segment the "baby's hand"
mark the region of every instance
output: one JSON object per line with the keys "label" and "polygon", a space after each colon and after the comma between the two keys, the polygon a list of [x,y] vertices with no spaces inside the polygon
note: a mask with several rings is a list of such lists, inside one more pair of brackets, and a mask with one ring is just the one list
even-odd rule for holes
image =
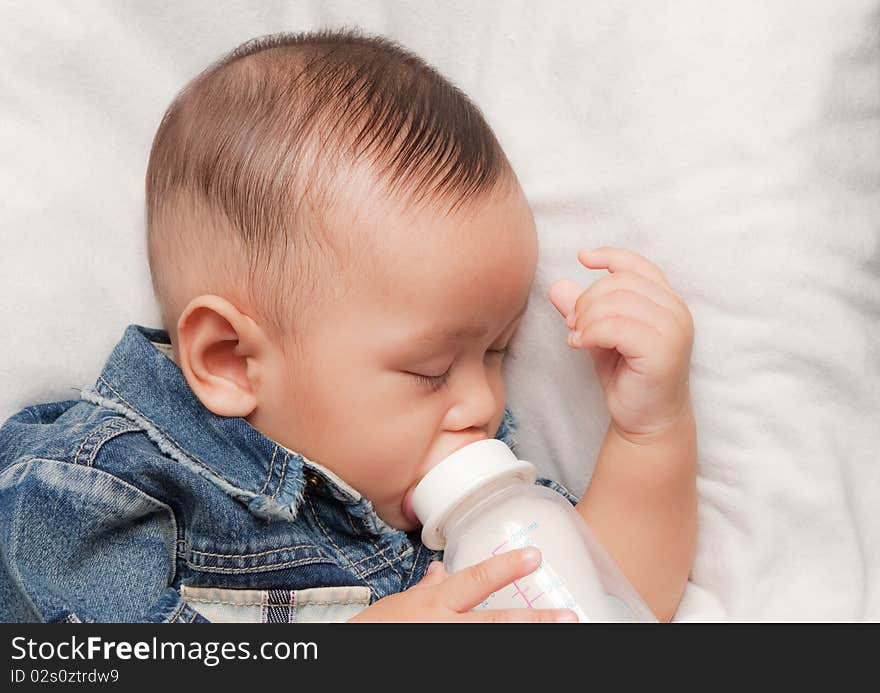
{"label": "baby's hand", "polygon": [[549,290],[549,298],[571,329],[568,338],[569,347],[590,350],[612,420],[619,433],[631,440],[644,439],[667,428],[685,411],[689,403],[688,377],[690,356],[694,337],[693,321],[687,306],[677,297],[659,269],[644,257],[620,248],[603,247],[593,251],[580,251],[577,258],[587,268],[608,270],[610,274],[601,278],[585,290],[573,281],[565,279],[555,282]]}
{"label": "baby's hand", "polygon": [[420,582],[407,590],[378,600],[347,622],[555,622],[561,621],[576,622],[578,617],[572,612],[564,609],[522,609],[468,611],[494,593],[537,569],[541,562],[539,550],[518,549],[494,556],[467,569],[448,575],[440,562],[432,562],[426,574]]}

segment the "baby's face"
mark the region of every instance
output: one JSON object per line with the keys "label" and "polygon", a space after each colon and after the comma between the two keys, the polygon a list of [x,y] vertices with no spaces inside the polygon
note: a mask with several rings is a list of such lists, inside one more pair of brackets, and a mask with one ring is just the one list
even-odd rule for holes
{"label": "baby's face", "polygon": [[[517,183],[512,190],[480,201],[445,217],[429,210],[403,213],[352,189],[357,216],[346,225],[359,261],[347,267],[349,291],[324,307],[303,342],[304,359],[290,359],[267,400],[247,420],[280,443],[325,466],[369,499],[382,520],[394,527],[408,532],[420,526],[409,505],[410,492],[429,469],[461,446],[495,435],[503,414],[505,395],[501,374],[503,356],[525,308],[536,267],[537,240],[532,213]],[[358,237],[375,239],[370,244],[358,241]]]}

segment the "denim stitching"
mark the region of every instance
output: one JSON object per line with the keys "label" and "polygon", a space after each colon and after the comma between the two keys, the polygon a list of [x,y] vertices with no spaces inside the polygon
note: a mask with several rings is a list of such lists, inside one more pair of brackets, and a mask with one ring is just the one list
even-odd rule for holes
{"label": "denim stitching", "polygon": [[179,622],[178,618],[179,619],[182,612],[186,605],[186,603],[182,601],[174,614],[169,620],[170,623],[175,623]]}
{"label": "denim stitching", "polygon": [[283,484],[290,455],[289,453],[285,453],[282,469],[277,487],[271,497],[274,501],[278,494],[281,489]]}
{"label": "denim stitching", "polygon": [[[351,565],[359,565],[372,559],[392,547],[389,545],[382,549],[379,548],[375,541],[370,538],[371,543],[376,553],[360,560],[356,562]],[[348,523],[351,529],[353,534],[358,535],[362,534],[355,527],[351,517],[350,513],[344,513],[344,516]]]}
{"label": "denim stitching", "polygon": [[94,447],[88,458],[87,466],[93,466],[95,459],[105,443],[117,436],[131,432],[139,432],[143,430],[141,428],[133,425],[128,425],[128,426],[108,432]]}
{"label": "denim stitching", "polygon": [[[94,438],[104,433],[108,430],[112,431],[114,426],[117,426],[121,422],[131,425],[129,421],[121,417],[115,417],[106,421],[95,429],[89,432],[83,439],[73,458],[73,464],[79,464],[79,458],[87,444]],[[103,442],[96,444],[99,448]]]}
{"label": "denim stitching", "polygon": [[92,431],[84,437],[78,449],[74,456],[73,461],[74,464],[79,464],[78,459],[84,447],[91,437],[92,437],[98,432],[103,430],[104,426],[99,427],[99,428]]}
{"label": "denim stitching", "polygon": [[185,457],[192,460],[207,471],[221,478],[229,484],[235,486],[230,481],[214,470],[202,461],[186,452],[180,444],[170,435],[165,430],[160,428],[156,423],[128,401],[118,392],[100,375],[99,380],[105,384],[115,395],[131,409],[153,426],[157,432],[161,431],[161,435],[165,438],[170,441],[180,454]]}
{"label": "denim stitching", "polygon": [[419,560],[422,549],[422,545],[420,543],[416,548],[416,554],[413,561],[413,566],[410,572],[410,574],[404,588],[405,589],[411,586],[413,582],[416,572],[418,565]]}
{"label": "denim stitching", "polygon": [[[209,474],[221,480],[231,488],[246,493],[249,497],[258,495],[240,488],[225,477],[198,458],[186,452],[174,438],[137,408],[129,402],[108,383],[103,377],[99,376],[99,380],[138,416],[150,425],[159,436],[182,457],[191,462]],[[107,402],[119,407],[119,404],[103,397],[96,392],[97,396]],[[88,395],[87,391],[83,393],[84,397]]]}
{"label": "denim stitching", "polygon": [[276,444],[273,450],[272,458],[271,458],[267,477],[262,488],[259,493],[264,494],[268,486],[272,476],[274,467],[274,463],[277,453],[279,446]]}
{"label": "denim stitching", "polygon": [[377,549],[377,553],[371,555],[358,561],[350,564],[353,566],[359,565],[370,560],[387,551],[392,546],[387,546],[384,548],[380,549],[374,544],[375,548]]}
{"label": "denim stitching", "polygon": [[[306,500],[317,524],[324,535],[336,549],[348,562],[349,566],[353,567],[353,562],[346,552],[339,547],[334,541],[321,521],[315,509],[310,497],[306,496],[305,500]],[[359,579],[363,580],[365,576],[355,569],[355,574]]]}
{"label": "denim stitching", "polygon": [[[115,475],[101,469],[91,468],[94,473],[110,478],[117,483],[135,493],[139,498],[144,499],[154,508],[165,512],[171,525],[171,534],[177,536],[178,527],[177,518],[170,506],[167,505],[142,489]],[[36,462],[48,462],[61,465],[69,465],[69,462],[41,457],[32,457],[9,466],[4,473],[21,465],[31,465]],[[176,551],[173,546],[169,557],[170,569],[169,581],[173,579],[177,572],[176,563]],[[15,568],[15,563],[11,561],[7,568],[11,574],[20,584],[24,584],[21,575]],[[18,517],[16,513],[13,517],[13,530],[9,535],[15,537],[20,536],[18,529]],[[33,611],[39,613],[36,605],[27,593],[25,593],[29,605]],[[16,549],[13,545],[10,554]],[[25,473],[30,471],[26,468]]]}
{"label": "denim stitching", "polygon": [[261,602],[260,623],[294,623],[296,608],[296,594],[294,590],[278,589],[267,589],[262,591],[261,596]]}
{"label": "denim stitching", "polygon": [[[372,537],[369,537],[370,541],[376,552],[375,554],[359,561],[355,565],[359,564],[378,556],[379,556],[392,547],[389,543],[385,548],[380,549],[378,545]],[[349,512],[344,514],[353,533],[357,535],[361,534],[354,526]],[[382,558],[391,569],[397,574],[398,578],[402,581],[403,577],[397,569],[388,561],[387,557],[383,556]]]}
{"label": "denim stitching", "polygon": [[[376,594],[372,587],[366,579],[370,575],[377,571],[379,568],[363,570],[359,570],[355,567],[385,552],[378,549],[378,553],[372,555],[360,560],[357,562],[353,562],[350,556],[334,542],[329,533],[321,521],[310,498],[306,497],[309,506],[317,524],[327,539],[348,562],[349,567],[354,571],[356,577],[364,581],[370,589],[373,594]],[[385,562],[398,576],[402,581],[402,576],[391,564],[385,556],[381,556]],[[379,549],[372,541],[374,548]]]}
{"label": "denim stitching", "polygon": [[333,563],[331,559],[320,557],[315,557],[295,560],[281,563],[239,568],[230,567],[208,566],[193,564],[187,560],[186,565],[197,572],[216,573],[243,574],[246,573],[267,572],[273,570],[300,565],[306,565],[316,563]]}
{"label": "denim stitching", "polygon": [[289,521],[296,517],[302,494],[296,494],[293,502],[282,506],[272,499],[234,483],[196,457],[183,450],[173,438],[135,408],[127,408],[120,401],[94,389],[82,392],[82,398],[100,407],[119,412],[142,427],[152,442],[158,447],[161,454],[176,461],[189,472],[197,474],[208,480],[234,499],[245,504],[254,515],[263,519],[279,519]]}
{"label": "denim stitching", "polygon": [[191,549],[191,553],[206,556],[224,558],[245,558],[256,557],[288,550],[309,548],[316,549],[317,547],[312,544],[303,544],[299,545],[293,545],[255,553],[235,554],[226,554],[203,552],[193,549]]}
{"label": "denim stitching", "polygon": [[346,512],[344,515],[351,529],[353,534],[357,535],[361,533],[355,527],[351,517],[350,513]]}
{"label": "denim stitching", "polygon": [[[25,586],[27,583],[21,574],[19,562],[11,559],[17,552],[17,543],[14,538],[4,550],[8,557],[5,562],[7,571],[14,584]],[[39,458],[33,457],[13,464],[3,470],[4,474],[13,470],[17,471],[23,466],[22,473],[26,475],[30,473],[30,466]],[[13,513],[11,519],[11,525],[8,536],[15,538],[23,536],[20,530],[22,524],[20,514]],[[21,593],[30,611],[35,614],[39,614],[40,612],[33,597],[28,589],[23,588]]]}
{"label": "denim stitching", "polygon": [[[403,578],[401,574],[393,564],[389,560],[387,556],[383,555],[384,549],[380,550],[374,539],[370,536],[370,541],[374,548],[377,552],[371,558],[381,557],[389,568],[396,574],[398,579],[402,582]],[[391,547],[389,544],[386,549]]]}
{"label": "denim stitching", "polygon": [[[374,538],[370,535],[369,540],[375,551],[373,555],[361,560],[357,563],[362,563],[373,558],[381,556],[390,569],[397,575],[398,578],[402,583],[403,577],[393,564],[388,560],[387,556],[382,556],[383,553],[393,546],[389,544],[385,548],[380,549]],[[360,534],[355,528],[348,513],[345,514],[345,515],[353,531],[357,534]]]}

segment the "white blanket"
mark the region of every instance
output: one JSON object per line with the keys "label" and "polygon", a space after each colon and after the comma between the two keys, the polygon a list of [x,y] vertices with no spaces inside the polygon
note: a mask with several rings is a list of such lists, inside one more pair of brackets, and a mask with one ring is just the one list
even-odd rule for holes
{"label": "white blanket", "polygon": [[568,351],[563,324],[545,297],[551,283],[564,275],[587,284],[600,276],[577,265],[578,248],[618,244],[655,260],[690,307],[696,324],[691,384],[699,432],[699,532],[697,556],[678,620],[880,620],[880,254],[880,2],[876,0],[774,0],[646,2],[397,2],[387,1],[243,2],[191,0],[185,3],[4,3],[0,11],[0,190],[0,216],[1,420],[28,403],[77,397],[73,388],[91,384],[126,323],[159,324],[149,285],[142,230],[143,178],[152,135],[173,94],[212,60],[248,38],[267,33],[346,25],[392,36],[433,63],[474,98],[495,128],[533,205],[540,234],[540,264],[531,305],[507,366],[510,404],[520,423],[523,456],[580,493],[588,481],[608,419],[587,353]]}

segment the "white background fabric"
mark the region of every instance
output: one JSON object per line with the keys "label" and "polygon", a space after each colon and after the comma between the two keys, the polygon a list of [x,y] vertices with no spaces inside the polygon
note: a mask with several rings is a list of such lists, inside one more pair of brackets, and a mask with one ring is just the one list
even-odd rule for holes
{"label": "white background fabric", "polygon": [[697,557],[678,619],[880,620],[880,371],[878,351],[880,304],[880,4],[877,0],[582,2],[363,1],[249,2],[190,0],[186,2],[56,2],[0,4],[0,256],[2,339],[0,419],[30,403],[77,397],[73,388],[91,384],[126,323],[159,324],[150,289],[143,236],[143,178],[153,133],[167,105],[186,81],[223,53],[257,34],[354,25],[393,37],[439,68],[479,103],[513,162],[536,214],[542,254],[532,302],[508,363],[509,403],[519,419],[522,455],[581,494],[588,481],[609,418],[587,354],[566,348],[564,326],[545,296],[551,283],[564,275],[588,284],[603,274],[585,270],[575,260],[578,248],[618,244],[655,260],[690,307],[696,324],[691,383],[699,431],[699,533]]}

